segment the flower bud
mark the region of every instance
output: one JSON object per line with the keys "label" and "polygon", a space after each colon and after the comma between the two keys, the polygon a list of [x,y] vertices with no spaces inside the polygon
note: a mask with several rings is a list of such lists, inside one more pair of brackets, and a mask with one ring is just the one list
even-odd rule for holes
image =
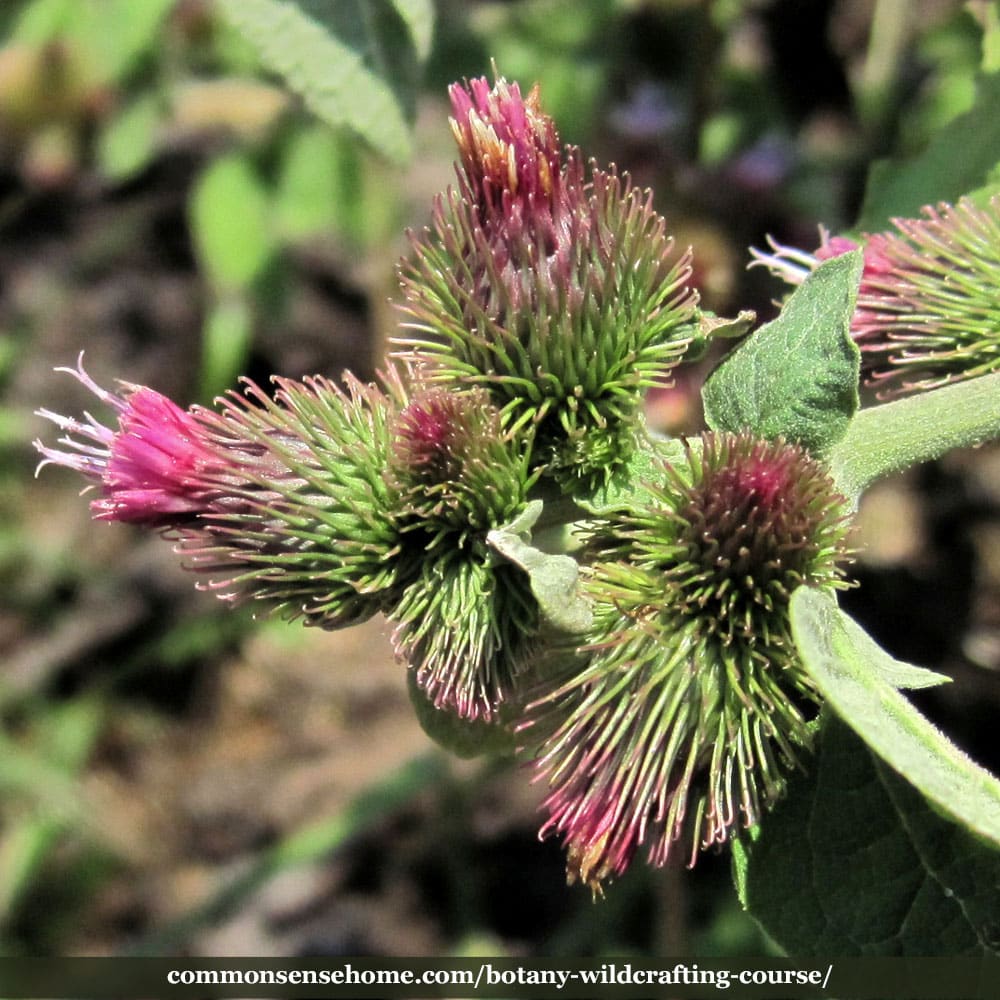
{"label": "flower bud", "polygon": [[44,456],[39,468],[49,463],[70,467],[100,487],[101,495],[90,504],[94,518],[162,527],[195,519],[229,486],[241,481],[232,461],[192,415],[152,389],[124,383],[122,393],[110,393],[96,385],[80,365],[74,370],[66,369],[102,401],[118,413],[118,431],[106,427],[87,413],[82,421],[43,410],[38,412],[70,435],[59,440],[69,451],[54,449],[36,441],[36,449]]}
{"label": "flower bud", "polygon": [[[481,226],[497,232],[513,222],[512,216],[520,216],[518,223],[542,230],[541,216],[547,213],[551,240],[554,244],[558,234],[552,228],[552,207],[560,203],[562,194],[561,149],[553,122],[541,109],[538,85],[523,99],[518,84],[498,79],[492,90],[484,78],[472,80],[467,89],[458,84],[452,85],[449,90],[454,115],[450,121],[462,163],[462,176],[471,195]],[[531,221],[525,223],[523,216],[531,215]]]}
{"label": "flower bud", "polygon": [[515,439],[503,431],[500,415],[485,390],[458,391],[434,388],[417,393],[400,414],[395,426],[389,476],[399,491],[404,511],[411,521],[417,520],[463,534],[489,530],[509,522],[523,507],[527,493],[537,476],[529,471],[528,448],[523,437]]}
{"label": "flower bud", "polygon": [[634,452],[642,391],[665,380],[689,343],[696,296],[685,286],[690,272],[690,255],[676,256],[663,219],[653,210],[649,193],[636,190],[621,176],[592,167],[588,181],[578,150],[560,150],[554,125],[540,109],[537,89],[523,99],[517,86],[500,79],[491,90],[484,79],[452,89],[453,125],[462,160],[457,187],[436,200],[431,229],[414,242],[414,259],[401,269],[413,337],[399,344],[429,360],[432,380],[486,389],[500,410],[505,428],[535,427],[536,457],[561,481],[605,476]]}
{"label": "flower bud", "polygon": [[811,741],[804,708],[818,698],[792,644],[788,605],[797,586],[841,587],[848,507],[825,471],[798,446],[741,435],[706,433],[681,465],[668,469],[666,484],[653,490],[655,502],[623,517],[611,536],[597,540],[609,560],[596,563],[587,587],[595,605],[595,627],[582,669],[530,706],[532,725],[541,737],[535,768],[550,790],[544,805],[549,817],[542,831],[561,834],[568,849],[568,876],[598,890],[603,879],[622,873],[637,849],[645,845],[651,864],[662,865],[679,848],[693,864],[698,849],[726,841],[735,825],[751,826],[784,789],[785,775]]}
{"label": "flower bud", "polygon": [[862,352],[863,363],[871,381],[887,395],[914,390],[924,390],[1000,370],[1000,309],[995,292],[1000,282],[1000,197],[994,197],[987,208],[979,208],[966,198],[957,204],[923,208],[923,219],[893,219],[897,232],[870,237],[865,252],[865,274],[852,324],[852,333]]}
{"label": "flower bud", "polygon": [[412,665],[418,686],[434,708],[449,710],[465,720],[489,719],[511,695],[528,650],[532,648],[538,622],[537,609],[526,574],[514,566],[496,562],[486,543],[486,533],[511,521],[523,510],[529,489],[537,477],[528,470],[528,448],[502,432],[499,414],[483,389],[454,392],[434,387],[415,394],[396,422],[388,479],[399,493],[401,531],[410,550],[421,552],[425,564],[419,577],[407,589],[390,617],[398,624],[394,639],[398,653]]}
{"label": "flower bud", "polygon": [[198,406],[185,410],[151,389],[126,384],[120,394],[101,389],[80,366],[70,372],[117,414],[118,430],[105,426],[88,414],[81,420],[39,411],[66,432],[61,450],[36,442],[44,463],[60,464],[83,474],[100,492],[91,505],[95,518],[130,522],[162,530],[175,540],[191,568],[213,575],[208,587],[223,597],[251,596],[264,599],[305,622],[331,629],[364,619],[394,603],[412,568],[403,558],[391,491],[382,476],[390,445],[390,424],[403,395],[397,379],[388,379],[390,395],[349,378],[346,391],[319,377],[296,382],[279,378],[274,399],[248,381],[243,395],[232,394],[217,413]]}

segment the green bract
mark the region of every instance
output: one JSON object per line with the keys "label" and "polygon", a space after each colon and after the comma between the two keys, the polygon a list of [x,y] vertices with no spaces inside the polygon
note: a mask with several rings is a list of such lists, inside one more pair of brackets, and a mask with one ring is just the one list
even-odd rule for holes
{"label": "green bract", "polygon": [[190,566],[213,575],[212,589],[266,599],[292,616],[326,628],[337,628],[363,620],[394,605],[417,566],[404,556],[397,497],[382,475],[390,454],[392,424],[405,393],[397,377],[387,379],[388,393],[347,376],[346,391],[319,376],[300,383],[276,378],[277,391],[273,399],[249,382],[243,395],[230,394],[218,414],[198,407],[194,416],[224,445],[246,483],[217,499],[199,520],[172,527]]}
{"label": "green bract", "polygon": [[462,719],[488,719],[515,693],[518,676],[528,665],[536,649],[534,639],[538,626],[537,608],[524,573],[509,566],[496,566],[478,550],[450,550],[428,557],[417,580],[408,588],[390,618],[400,623],[393,638],[398,652],[416,673],[416,681],[437,709],[452,711]]}
{"label": "green bract", "polygon": [[390,615],[399,625],[394,636],[397,649],[416,672],[416,681],[436,708],[446,708],[467,719],[489,718],[513,692],[516,677],[532,645],[539,619],[526,573],[495,558],[487,543],[488,534],[521,513],[536,476],[529,471],[527,446],[502,432],[500,417],[484,390],[452,391],[434,388],[416,393],[397,419],[387,478],[398,492],[398,517],[407,550],[423,560],[421,571]]}

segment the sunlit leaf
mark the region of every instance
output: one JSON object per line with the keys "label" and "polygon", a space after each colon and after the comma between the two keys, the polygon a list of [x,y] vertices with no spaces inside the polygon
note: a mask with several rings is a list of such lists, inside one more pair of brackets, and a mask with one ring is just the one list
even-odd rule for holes
{"label": "sunlit leaf", "polygon": [[61,0],[37,0],[25,8],[14,27],[13,34],[16,40],[40,45],[58,36],[76,42],[82,50],[90,72],[103,81],[119,81],[129,73],[144,54],[152,51],[162,21],[176,0]]}
{"label": "sunlit leaf", "polygon": [[537,500],[532,502],[516,520],[504,528],[488,532],[487,542],[499,554],[529,574],[531,589],[544,618],[555,628],[572,633],[585,631],[591,626],[592,616],[589,605],[578,591],[579,568],[575,560],[567,555],[544,553],[530,544],[530,532],[542,512],[543,503]]}
{"label": "sunlit leaf", "polygon": [[392,0],[393,5],[409,31],[417,57],[422,61],[426,60],[430,53],[433,38],[434,18],[434,7],[431,0]]}
{"label": "sunlit leaf", "polygon": [[860,252],[854,252],[826,261],[815,270],[787,301],[778,318],[760,328],[724,359],[702,388],[706,420],[711,429],[736,432],[746,428],[765,438],[784,437],[816,452],[827,448],[843,436],[858,405],[859,352],[850,335],[850,320],[854,310],[862,263]]}
{"label": "sunlit leaf", "polygon": [[804,666],[831,707],[871,749],[945,813],[1000,849],[1000,782],[962,752],[885,679],[884,672],[876,667],[880,660],[889,658],[862,629],[841,613],[832,597],[815,589],[802,586],[793,594],[790,607],[793,633]]}
{"label": "sunlit leaf", "polygon": [[326,126],[299,129],[291,136],[283,157],[274,206],[277,225],[283,234],[294,239],[320,232],[349,217],[348,195],[358,196],[357,184],[353,188],[346,182],[341,138]]}
{"label": "sunlit leaf", "polygon": [[214,305],[207,314],[203,331],[203,339],[200,395],[202,399],[209,400],[231,388],[239,375],[245,368],[252,340],[253,314],[249,304],[243,296],[226,296],[222,301]]}
{"label": "sunlit leaf", "polygon": [[394,163],[406,163],[411,153],[409,130],[397,99],[387,82],[367,65],[360,53],[287,0],[219,0],[220,8],[226,17],[258,51],[264,64],[283,78],[287,86],[302,97],[308,107],[328,124],[348,126]]}
{"label": "sunlit leaf", "polygon": [[162,117],[159,100],[153,94],[142,94],[127,106],[103,128],[98,137],[97,146],[98,163],[104,175],[115,181],[124,180],[140,172],[149,162],[156,150],[157,136]]}
{"label": "sunlit leaf", "polygon": [[983,186],[1000,161],[1000,72],[979,77],[975,104],[971,109],[940,130],[924,151],[907,161],[880,161],[871,168],[857,229],[874,232],[887,228],[891,217],[917,217],[922,207],[944,201],[954,202],[968,192]]}
{"label": "sunlit leaf", "polygon": [[249,158],[241,153],[233,153],[213,161],[196,181],[191,197],[191,215],[192,231],[199,257],[212,283],[224,289],[240,289],[251,283],[268,262],[275,248],[269,228],[267,193]]}

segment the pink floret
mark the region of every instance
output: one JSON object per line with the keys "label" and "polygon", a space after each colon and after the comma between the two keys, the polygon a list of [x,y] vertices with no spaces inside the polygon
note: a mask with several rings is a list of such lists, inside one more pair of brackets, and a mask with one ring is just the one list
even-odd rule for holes
{"label": "pink floret", "polygon": [[205,431],[190,414],[159,393],[140,386],[128,398],[119,419],[120,429],[112,442],[102,484],[105,496],[92,502],[91,508],[96,519],[145,523],[167,515],[196,512],[204,508],[206,489],[205,475],[220,465],[218,455],[205,442]]}
{"label": "pink floret", "polygon": [[39,468],[47,464],[61,465],[82,474],[102,494],[90,504],[94,518],[155,526],[168,525],[204,511],[208,500],[218,492],[218,474],[224,472],[225,463],[209,432],[191,412],[182,409],[162,394],[143,386],[125,385],[120,393],[109,392],[96,384],[78,363],[76,369],[58,369],[71,374],[117,414],[118,430],[106,426],[86,412],[81,420],[40,409],[39,414],[54,423],[65,433],[58,442],[63,448],[53,448],[37,440],[34,445],[44,458]]}

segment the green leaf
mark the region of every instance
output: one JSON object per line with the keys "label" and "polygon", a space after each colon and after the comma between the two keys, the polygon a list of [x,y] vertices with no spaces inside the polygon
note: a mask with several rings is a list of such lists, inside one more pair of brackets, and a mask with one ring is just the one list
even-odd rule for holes
{"label": "green leaf", "polygon": [[105,80],[121,81],[134,69],[141,58],[152,50],[159,34],[161,24],[168,11],[175,6],[176,0],[144,0],[140,3],[130,0],[90,0],[78,7],[82,39],[98,61],[97,68]]}
{"label": "green leaf", "polygon": [[790,607],[793,636],[805,667],[832,709],[885,761],[948,815],[1000,849],[1000,782],[963,753],[893,688],[884,675],[884,661],[889,658],[860,628],[842,613],[830,595],[809,587],[799,587],[792,596]]}
{"label": "green leaf", "polygon": [[333,229],[355,247],[372,246],[398,232],[400,215],[397,196],[385,175],[388,168],[365,149],[347,132],[336,133],[324,125],[318,124],[312,128],[296,130],[289,140],[283,158],[274,201],[275,222],[280,234],[293,240]]}
{"label": "green leaf", "polygon": [[142,94],[127,106],[104,126],[97,139],[97,158],[101,171],[109,178],[115,181],[123,181],[140,172],[148,163],[156,150],[158,131],[162,118],[161,106],[158,98],[152,94]]}
{"label": "green leaf", "polygon": [[431,0],[392,0],[392,4],[405,24],[410,35],[414,49],[419,60],[424,62],[430,54],[433,39],[434,21],[434,7]]}
{"label": "green leaf", "polygon": [[824,717],[816,754],[807,772],[791,779],[786,797],[763,820],[753,838],[745,838],[734,852],[735,877],[742,903],[777,944],[792,956],[827,955],[1000,955],[1000,854],[938,814],[913,788],[871,753],[844,724],[831,714]]}
{"label": "green leaf", "polygon": [[152,50],[164,18],[176,0],[51,0],[38,0],[25,8],[14,28],[14,35],[20,41],[42,44],[59,35],[78,43],[86,54],[88,70],[100,81],[118,82],[130,73],[144,54]]}
{"label": "green leaf", "polygon": [[212,162],[196,181],[191,197],[190,211],[192,232],[199,257],[212,283],[222,289],[239,290],[249,285],[265,267],[276,248],[270,230],[267,194],[250,159],[241,153],[231,153]]}
{"label": "green leaf", "polygon": [[85,810],[80,789],[63,761],[51,757],[45,750],[26,749],[0,732],[0,753],[3,764],[0,768],[0,793],[7,799],[22,799],[30,802],[39,814],[61,819],[80,821]]}
{"label": "green leaf", "polygon": [[49,817],[26,816],[8,824],[6,828],[0,835],[0,924],[8,924],[17,907],[38,883],[40,873],[45,862],[56,847],[64,825],[63,821]]}
{"label": "green leaf", "polygon": [[39,742],[44,742],[46,758],[53,763],[62,766],[68,773],[75,774],[85,765],[92,752],[104,720],[103,712],[99,704],[92,699],[82,698],[51,709],[39,719]]}
{"label": "green leaf", "polygon": [[[366,64],[361,53],[287,0],[219,0],[220,8],[227,19],[254,47],[267,67],[282,76],[288,87],[301,96],[309,108],[328,124],[349,127],[392,162],[403,165],[411,156],[411,140],[402,107],[387,80]],[[373,38],[371,45],[377,48],[378,40]]]}
{"label": "green leaf", "polygon": [[328,229],[333,224],[342,201],[338,172],[339,148],[338,136],[327,127],[319,125],[311,128],[299,129],[294,132],[285,151],[274,204],[277,225],[283,234],[293,238],[310,235]]}
{"label": "green leaf", "polygon": [[211,400],[233,386],[237,378],[245,368],[252,340],[253,326],[253,316],[251,308],[245,298],[238,296],[227,296],[224,300],[212,306],[206,317],[203,331],[202,362],[200,374],[200,399]]}
{"label": "green leaf", "polygon": [[815,452],[828,448],[845,434],[858,405],[859,352],[849,333],[862,267],[862,254],[857,250],[822,263],[789,298],[778,318],[759,329],[725,358],[707,381],[702,392],[707,424],[714,430],[738,431],[746,428],[769,440],[781,435]]}
{"label": "green leaf", "polygon": [[336,4],[325,0],[291,0],[303,14],[320,25],[333,37],[360,57],[368,68],[390,88],[406,120],[412,124],[415,117],[415,100],[421,77],[421,67],[411,30],[392,0],[337,0]]}
{"label": "green leaf", "polygon": [[487,542],[498,554],[528,573],[532,592],[543,616],[552,626],[565,632],[576,633],[588,630],[593,622],[589,604],[578,592],[579,567],[575,560],[567,555],[545,553],[530,545],[530,530],[538,520],[543,508],[541,499],[529,502],[524,512],[509,525],[488,533]]}
{"label": "green leaf", "polygon": [[986,73],[993,73],[1000,72],[1000,8],[994,3],[986,3],[974,8],[969,5],[970,11],[980,22],[983,30],[982,53],[982,70]]}
{"label": "green leaf", "polygon": [[951,677],[894,658],[879,646],[861,626],[837,606],[833,598],[809,588],[806,592],[814,596],[800,599],[826,604],[835,608],[836,625],[826,632],[826,641],[845,659],[856,655],[864,664],[864,669],[876,675],[880,681],[896,689],[923,689],[951,682]]}
{"label": "green leaf", "polygon": [[1000,73],[979,76],[977,83],[977,95],[973,107],[941,129],[924,151],[906,162],[880,161],[872,167],[857,228],[869,232],[884,230],[893,217],[913,217],[919,215],[921,207],[943,201],[955,202],[964,194],[983,185],[1000,160]]}
{"label": "green leaf", "polygon": [[65,26],[69,22],[73,8],[73,0],[33,0],[20,10],[12,27],[10,35],[12,41],[32,45],[43,45],[65,30]]}

